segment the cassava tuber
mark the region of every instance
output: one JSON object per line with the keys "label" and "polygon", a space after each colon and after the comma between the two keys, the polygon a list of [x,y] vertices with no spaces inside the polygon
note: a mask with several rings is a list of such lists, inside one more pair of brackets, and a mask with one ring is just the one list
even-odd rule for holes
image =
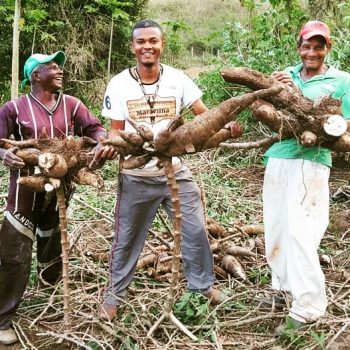
{"label": "cassava tuber", "polygon": [[245,272],[241,264],[238,259],[231,255],[225,255],[222,260],[221,267],[233,276],[236,277],[240,278],[248,285],[252,285],[252,283],[248,280]]}
{"label": "cassava tuber", "polygon": [[132,118],[127,117],[128,122],[133,126],[145,141],[153,141],[154,137],[153,131],[148,127],[142,124],[139,124],[135,122]]}
{"label": "cassava tuber", "polygon": [[243,256],[254,257],[256,256],[255,253],[246,248],[234,245],[234,243],[227,248],[226,253],[231,255],[238,256]]}
{"label": "cassava tuber", "polygon": [[224,229],[219,223],[213,220],[208,220],[207,228],[209,233],[212,237],[217,238],[221,237],[223,235]]}
{"label": "cassava tuber", "polygon": [[46,152],[48,153],[43,153],[39,155],[38,160],[38,165],[44,175],[52,177],[59,178],[63,177],[67,174],[68,170],[67,165],[64,159],[61,155],[57,154],[50,153]]}
{"label": "cassava tuber", "polygon": [[256,250],[257,248],[257,252],[262,255],[266,256],[265,245],[265,243],[263,237],[257,237],[254,239]]}
{"label": "cassava tuber", "polygon": [[138,260],[137,267],[137,269],[144,269],[144,268],[149,266],[150,265],[155,265],[156,261],[157,263],[158,258],[156,254],[148,254]]}
{"label": "cassava tuber", "polygon": [[303,146],[308,147],[312,147],[316,145],[317,143],[317,137],[313,132],[309,131],[304,131],[301,136],[301,142]]}
{"label": "cassava tuber", "polygon": [[48,181],[48,179],[41,175],[33,175],[31,176],[27,176],[18,178],[17,183],[27,189],[33,192],[45,192],[45,185]]}
{"label": "cassava tuber", "polygon": [[[291,138],[297,138],[305,147],[321,146],[339,152],[346,152],[350,151],[350,135],[349,122],[344,119],[341,114],[341,107],[342,103],[341,98],[334,98],[330,95],[321,96],[313,100],[305,97],[302,93],[294,84],[288,85],[278,94],[273,94],[251,104],[248,108],[258,120],[267,125],[270,129],[278,134],[280,140]],[[224,81],[245,86],[254,91],[262,89],[266,89],[274,85],[280,85],[281,83],[262,73],[245,67],[231,67],[220,70]],[[253,148],[252,142],[246,146]],[[261,146],[257,142],[256,147]]]}
{"label": "cassava tuber", "polygon": [[248,235],[253,235],[258,234],[256,235],[263,234],[264,232],[264,226],[260,224],[249,224],[251,225],[246,225],[240,228],[242,232],[243,232]]}
{"label": "cassava tuber", "polygon": [[72,177],[73,181],[77,183],[77,184],[88,185],[98,189],[102,189],[104,187],[104,183],[103,180],[100,175],[96,173],[90,169],[86,167],[80,169],[75,173],[74,173]]}

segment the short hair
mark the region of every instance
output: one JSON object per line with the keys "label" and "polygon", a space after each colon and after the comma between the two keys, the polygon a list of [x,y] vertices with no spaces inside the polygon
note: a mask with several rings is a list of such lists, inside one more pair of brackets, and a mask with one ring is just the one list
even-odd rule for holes
{"label": "short hair", "polygon": [[164,35],[162,27],[155,21],[147,19],[146,20],[142,20],[135,24],[135,25],[132,30],[131,37],[132,41],[133,40],[134,32],[136,29],[147,28],[158,28],[161,32],[162,35]]}
{"label": "short hair", "polygon": [[41,70],[45,65],[46,64],[38,64],[33,70],[29,77],[29,81],[31,85],[34,83],[34,79],[32,75],[35,72],[40,72]]}

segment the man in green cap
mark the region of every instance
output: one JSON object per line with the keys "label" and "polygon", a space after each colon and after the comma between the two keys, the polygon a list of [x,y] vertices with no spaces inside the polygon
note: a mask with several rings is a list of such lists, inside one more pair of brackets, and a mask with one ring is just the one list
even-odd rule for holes
{"label": "man in green cap", "polygon": [[[25,290],[31,272],[32,246],[35,239],[37,243],[37,268],[40,278],[52,285],[56,282],[61,272],[61,251],[59,221],[56,195],[43,212],[43,206],[45,199],[45,193],[37,193],[29,191],[18,185],[17,181],[20,177],[34,174],[34,168],[26,165],[21,158],[16,155],[16,148],[4,149],[4,143],[0,141],[0,158],[5,166],[10,169],[10,184],[6,212],[0,230],[0,343],[7,344],[15,343],[18,339],[11,325]],[[0,138],[8,138],[12,137],[16,140],[36,139],[41,137],[44,129],[50,138],[64,138],[70,135],[88,136],[98,141],[100,136],[107,137],[106,131],[99,121],[79,99],[59,92],[62,88],[63,73],[61,66],[66,62],[66,56],[61,50],[51,55],[33,54],[26,62],[24,68],[24,79],[22,87],[29,81],[31,86],[31,92],[6,103],[0,109]],[[94,150],[100,157],[96,156],[95,167],[101,166],[106,158],[113,157],[113,150],[103,146],[98,143]]]}
{"label": "man in green cap", "polygon": [[28,58],[25,64],[24,69],[24,78],[26,78],[22,81],[21,88],[22,89],[23,89],[26,83],[30,81],[31,75],[33,71],[37,68],[39,64],[44,64],[53,61],[59,66],[65,65],[66,57],[63,51],[57,51],[57,52],[51,55],[39,54],[34,54]]}

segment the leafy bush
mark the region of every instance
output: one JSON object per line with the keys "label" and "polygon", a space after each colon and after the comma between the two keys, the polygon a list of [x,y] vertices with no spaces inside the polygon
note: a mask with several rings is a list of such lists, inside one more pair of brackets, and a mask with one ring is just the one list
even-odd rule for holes
{"label": "leafy bush", "polygon": [[[204,93],[203,100],[210,108],[233,96],[243,93],[246,89],[223,82],[219,72],[220,66],[244,66],[270,75],[273,71],[282,70],[288,66],[299,64],[300,59],[296,49],[297,37],[302,24],[311,19],[305,11],[295,4],[293,8],[287,9],[279,5],[282,1],[276,1],[275,8],[251,17],[247,26],[240,22],[227,22],[223,34],[223,44],[216,60],[218,67],[215,71],[201,74],[198,84]],[[327,21],[331,29],[333,46],[327,62],[342,70],[350,71],[350,44],[348,39],[350,32],[350,16],[343,16],[342,27],[338,27],[334,20]],[[342,10],[345,14],[344,7],[349,9],[350,5],[340,4]],[[244,113],[243,120],[250,117],[250,113]]]}

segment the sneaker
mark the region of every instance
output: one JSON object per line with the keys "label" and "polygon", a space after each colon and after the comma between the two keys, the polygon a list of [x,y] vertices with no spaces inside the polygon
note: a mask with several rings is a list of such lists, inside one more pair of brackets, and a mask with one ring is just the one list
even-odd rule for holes
{"label": "sneaker", "polygon": [[218,305],[222,303],[226,298],[226,296],[221,292],[213,288],[209,293],[203,294],[206,298],[210,299],[210,304],[213,305]]}
{"label": "sneaker", "polygon": [[15,332],[12,328],[11,328],[4,330],[0,330],[0,343],[7,345],[12,344],[18,341],[19,340]]}
{"label": "sneaker", "polygon": [[294,319],[293,318],[288,316],[287,321],[278,326],[275,330],[275,333],[278,335],[287,334],[293,332],[303,332],[308,331],[311,325],[310,323],[304,323]]}
{"label": "sneaker", "polygon": [[107,321],[111,321],[116,317],[118,309],[118,305],[114,305],[105,303],[104,302],[99,313],[99,318]]}
{"label": "sneaker", "polygon": [[260,304],[258,306],[259,309],[270,309],[268,310],[275,309],[283,309],[287,307],[287,303],[286,298],[281,297],[277,296],[272,296],[271,298],[267,298],[262,300]]}

